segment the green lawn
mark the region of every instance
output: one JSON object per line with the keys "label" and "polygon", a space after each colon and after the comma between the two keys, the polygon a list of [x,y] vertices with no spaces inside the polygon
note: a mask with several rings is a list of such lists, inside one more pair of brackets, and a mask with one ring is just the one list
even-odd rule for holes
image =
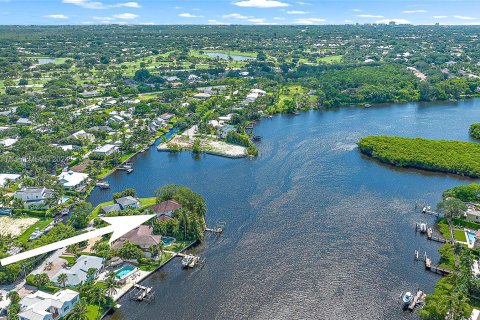
{"label": "green lawn", "polygon": [[466,242],[467,242],[466,235],[464,230],[454,229],[453,231],[454,237],[457,241]]}
{"label": "green lawn", "polygon": [[72,256],[66,256],[62,255],[61,257],[60,255],[60,258],[66,260],[69,266],[73,266],[75,264],[76,260],[76,258]]}
{"label": "green lawn", "polygon": [[333,56],[329,56],[323,57],[318,59],[319,62],[328,63],[337,63],[341,62],[342,56],[340,55],[331,55]]}
{"label": "green lawn", "polygon": [[41,219],[31,226],[21,235],[19,237],[17,240],[23,243],[27,243],[30,236],[35,230],[37,228],[42,229],[44,228],[54,220],[51,218],[43,218],[45,219]]}
{"label": "green lawn", "polygon": [[95,320],[99,318],[102,315],[103,311],[101,308],[96,305],[87,305],[87,312],[86,314],[88,319],[91,320]]}

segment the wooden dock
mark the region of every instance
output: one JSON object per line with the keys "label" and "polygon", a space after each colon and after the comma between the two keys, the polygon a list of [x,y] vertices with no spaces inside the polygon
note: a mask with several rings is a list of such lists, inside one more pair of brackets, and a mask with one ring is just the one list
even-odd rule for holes
{"label": "wooden dock", "polygon": [[443,243],[448,243],[449,241],[447,239],[435,236],[433,236],[433,232],[431,228],[428,228],[427,231],[427,239],[429,240],[438,242]]}
{"label": "wooden dock", "polygon": [[439,267],[435,265],[433,265],[431,259],[426,256],[425,255],[425,260],[424,265],[425,263],[425,269],[432,272],[439,274],[443,276],[450,274],[452,271],[445,269]]}
{"label": "wooden dock", "polygon": [[218,234],[223,232],[223,228],[222,227],[208,228],[209,227],[205,228],[205,231],[208,232],[216,233]]}

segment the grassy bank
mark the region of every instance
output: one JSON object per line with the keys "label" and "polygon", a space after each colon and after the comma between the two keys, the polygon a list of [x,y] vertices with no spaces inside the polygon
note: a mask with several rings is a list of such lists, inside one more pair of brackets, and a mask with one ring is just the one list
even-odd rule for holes
{"label": "grassy bank", "polygon": [[457,174],[476,178],[480,177],[480,144],[469,142],[464,142],[449,140],[432,140],[420,138],[405,138],[393,136],[368,136],[360,140],[358,144],[361,152],[382,162],[401,167],[415,168],[433,171]]}

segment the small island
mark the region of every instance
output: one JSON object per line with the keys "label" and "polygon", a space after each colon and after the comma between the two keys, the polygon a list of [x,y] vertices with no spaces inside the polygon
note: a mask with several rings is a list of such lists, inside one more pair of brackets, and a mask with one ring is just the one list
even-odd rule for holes
{"label": "small island", "polygon": [[368,136],[361,139],[358,143],[360,151],[364,154],[385,163],[400,167],[421,169],[425,170],[456,174],[476,178],[480,177],[480,144],[471,142],[465,142],[449,140],[434,140],[419,138],[408,138],[392,136]]}
{"label": "small island", "polygon": [[470,136],[476,139],[480,139],[480,123],[475,123],[470,126],[469,131]]}

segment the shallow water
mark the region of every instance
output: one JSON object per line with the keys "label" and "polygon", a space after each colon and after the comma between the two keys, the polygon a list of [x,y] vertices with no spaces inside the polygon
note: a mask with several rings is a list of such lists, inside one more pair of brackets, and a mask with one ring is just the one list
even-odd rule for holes
{"label": "shallow water", "polygon": [[425,252],[436,260],[438,246],[415,234],[414,227],[417,222],[433,223],[435,218],[421,215],[413,209],[416,202],[435,204],[446,188],[473,181],[456,176],[398,169],[370,160],[359,154],[355,144],[360,137],[371,134],[384,134],[426,138],[470,140],[468,133],[469,124],[480,121],[480,99],[454,104],[410,104],[368,108],[348,108],[326,111],[310,111],[297,116],[282,115],[263,120],[255,128],[255,134],[262,136],[259,158],[234,160],[205,155],[196,160],[189,152],[173,155],[152,149],[133,158],[134,171],[130,176],[120,171],[107,179],[112,188],[107,191],[95,190],[89,199],[95,203],[111,200],[111,194],[129,187],[137,188],[139,196],[151,196],[159,186],[172,183],[184,184],[205,197],[208,207],[207,223],[213,226],[220,218],[227,222],[226,231],[218,238],[211,238],[194,250],[208,261],[203,269],[181,270],[180,261],[173,261],[142,284],[155,287],[156,301],[150,304],[133,302],[125,298],[120,300],[121,309],[107,318],[113,319],[413,319],[415,315],[400,310],[399,297],[402,292],[419,288],[431,293],[438,276],[424,271],[422,264],[413,261],[414,250]]}

